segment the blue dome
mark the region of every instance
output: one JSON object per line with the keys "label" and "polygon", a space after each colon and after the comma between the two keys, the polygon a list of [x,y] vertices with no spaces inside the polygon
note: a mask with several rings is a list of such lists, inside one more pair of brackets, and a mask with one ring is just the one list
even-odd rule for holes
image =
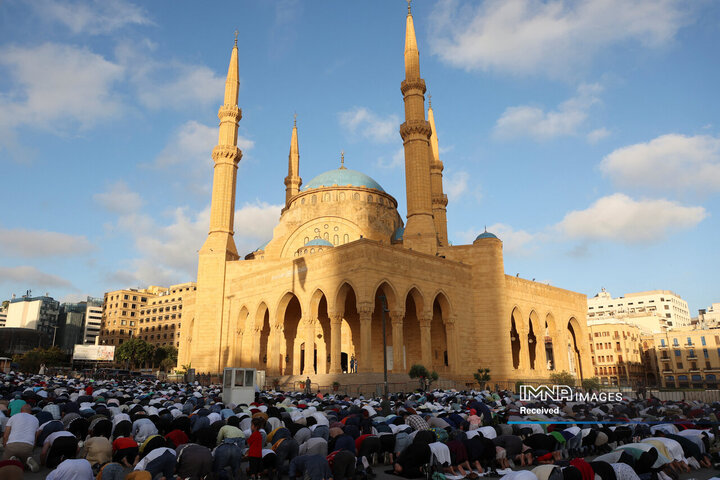
{"label": "blue dome", "polygon": [[495,235],[489,232],[485,231],[476,237],[476,241],[480,239],[488,238],[492,238],[496,239],[499,238]]}
{"label": "blue dome", "polygon": [[307,246],[319,246],[330,247],[334,247],[334,245],[330,242],[324,239],[318,238],[316,238],[309,241],[304,245]]}
{"label": "blue dome", "polygon": [[340,186],[349,186],[364,187],[385,192],[383,188],[374,180],[370,177],[360,172],[354,170],[342,168],[325,172],[315,177],[302,187],[302,190],[306,190],[323,187]]}
{"label": "blue dome", "polygon": [[398,241],[403,240],[404,231],[404,227],[401,226],[396,229],[392,236],[392,241]]}

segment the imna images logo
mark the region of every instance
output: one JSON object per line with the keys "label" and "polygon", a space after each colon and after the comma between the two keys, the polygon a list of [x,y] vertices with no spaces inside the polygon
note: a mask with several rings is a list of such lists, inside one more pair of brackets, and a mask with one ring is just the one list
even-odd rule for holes
{"label": "imna images logo", "polygon": [[622,400],[622,393],[618,392],[598,392],[592,393],[575,391],[572,387],[565,385],[540,385],[536,386],[530,385],[520,385],[520,401],[525,402],[533,402],[537,401],[548,402],[560,402],[564,401],[577,402],[618,402]]}

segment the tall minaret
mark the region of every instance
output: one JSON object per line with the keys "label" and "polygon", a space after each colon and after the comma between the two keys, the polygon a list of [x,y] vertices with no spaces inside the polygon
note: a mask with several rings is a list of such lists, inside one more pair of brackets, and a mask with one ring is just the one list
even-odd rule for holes
{"label": "tall minaret", "polygon": [[403,237],[404,246],[427,253],[436,253],[438,241],[433,218],[430,179],[430,150],[429,139],[431,135],[431,127],[425,119],[424,94],[426,90],[425,81],[420,77],[419,56],[410,4],[408,0],[408,12],[406,22],[406,33],[404,57],[405,65],[405,79],[401,84],[405,107],[405,121],[400,127],[400,133],[404,143],[406,185],[407,207],[407,220]]}
{"label": "tall minaret", "polygon": [[237,32],[235,32],[235,44],[232,50],[225,88],[224,104],[219,109],[218,116],[220,121],[218,145],[213,149],[214,170],[209,234],[199,253],[197,288],[194,326],[191,340],[192,366],[199,372],[221,372],[227,352],[223,344],[223,330],[227,328],[227,319],[223,318],[225,294],[225,282],[227,262],[237,260],[238,254],[233,238],[237,169],[242,153],[237,146],[238,123],[242,115],[238,105],[238,90],[239,86]]}
{"label": "tall minaret", "polygon": [[431,98],[429,98],[428,117],[432,134],[430,140],[431,147],[430,172],[430,177],[432,197],[432,209],[435,227],[437,233],[439,246],[448,246],[447,227],[447,220],[446,209],[448,201],[447,196],[443,191],[443,178],[442,174],[444,167],[442,162],[439,158],[439,152],[437,132],[435,125],[434,114],[432,107]]}
{"label": "tall minaret", "polygon": [[299,175],[299,153],[297,127],[296,118],[297,120],[297,115],[295,115],[293,128],[292,130],[291,143],[289,155],[288,174],[284,181],[286,188],[286,200],[285,209],[289,206],[291,198],[299,192],[299,189],[302,184],[302,180]]}

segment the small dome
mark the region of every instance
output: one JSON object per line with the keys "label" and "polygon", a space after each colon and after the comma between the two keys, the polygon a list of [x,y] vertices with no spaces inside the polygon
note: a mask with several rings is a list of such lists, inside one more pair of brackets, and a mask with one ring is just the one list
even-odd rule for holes
{"label": "small dome", "polygon": [[322,187],[341,186],[347,186],[364,187],[385,192],[383,188],[374,180],[370,177],[360,172],[343,167],[325,172],[315,177],[302,187],[303,191]]}
{"label": "small dome", "polygon": [[498,239],[498,237],[492,233],[485,231],[476,237],[476,241],[481,239],[490,238]]}
{"label": "small dome", "polygon": [[324,239],[318,238],[316,238],[309,241],[304,245],[307,246],[317,246],[330,247],[334,247],[334,245],[330,242]]}
{"label": "small dome", "polygon": [[403,240],[404,231],[404,227],[401,226],[396,229],[392,236],[392,241],[399,241]]}

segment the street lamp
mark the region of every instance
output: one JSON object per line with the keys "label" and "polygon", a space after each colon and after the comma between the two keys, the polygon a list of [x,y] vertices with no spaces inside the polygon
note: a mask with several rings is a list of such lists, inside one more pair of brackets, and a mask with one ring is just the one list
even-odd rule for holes
{"label": "street lamp", "polygon": [[386,298],[384,294],[381,294],[379,297],[381,301],[382,313],[382,329],[383,351],[383,362],[384,384],[384,394],[387,399],[388,393],[387,363],[386,335],[386,313],[388,312]]}

